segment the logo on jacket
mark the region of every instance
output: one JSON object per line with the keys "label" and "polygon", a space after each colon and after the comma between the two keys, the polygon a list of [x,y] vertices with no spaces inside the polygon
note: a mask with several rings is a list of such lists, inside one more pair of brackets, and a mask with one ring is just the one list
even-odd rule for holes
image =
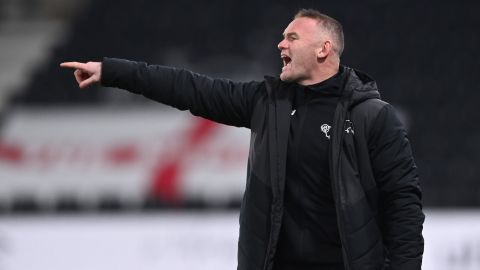
{"label": "logo on jacket", "polygon": [[323,124],[321,127],[321,131],[324,133],[325,133],[326,138],[329,139],[330,139],[330,135],[328,134],[331,128],[332,127],[327,124]]}
{"label": "logo on jacket", "polygon": [[349,120],[346,120],[345,123],[345,132],[348,134],[354,134],[353,124],[354,123]]}

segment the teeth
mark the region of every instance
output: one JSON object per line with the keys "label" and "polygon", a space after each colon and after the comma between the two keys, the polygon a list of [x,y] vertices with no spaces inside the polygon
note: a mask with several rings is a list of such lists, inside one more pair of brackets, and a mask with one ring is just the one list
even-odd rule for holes
{"label": "teeth", "polygon": [[292,61],[292,59],[287,55],[282,53],[281,55],[280,55],[284,65],[283,64],[282,70],[290,66],[290,65]]}

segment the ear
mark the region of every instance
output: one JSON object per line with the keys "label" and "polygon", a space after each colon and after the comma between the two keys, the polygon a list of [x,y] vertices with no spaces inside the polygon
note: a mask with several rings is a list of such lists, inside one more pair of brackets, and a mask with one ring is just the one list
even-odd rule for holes
{"label": "ear", "polygon": [[332,45],[331,41],[328,40],[324,42],[323,45],[320,46],[317,51],[317,58],[324,58],[328,56],[332,50]]}

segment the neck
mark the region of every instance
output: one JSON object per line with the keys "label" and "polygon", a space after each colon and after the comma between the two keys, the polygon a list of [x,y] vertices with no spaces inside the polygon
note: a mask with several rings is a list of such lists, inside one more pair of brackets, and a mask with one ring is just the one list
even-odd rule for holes
{"label": "neck", "polygon": [[340,64],[339,60],[333,61],[329,61],[325,60],[324,62],[320,63],[317,69],[313,72],[313,76],[307,79],[297,82],[301,85],[305,85],[303,86],[309,85],[316,84],[326,80],[332,77],[338,73]]}

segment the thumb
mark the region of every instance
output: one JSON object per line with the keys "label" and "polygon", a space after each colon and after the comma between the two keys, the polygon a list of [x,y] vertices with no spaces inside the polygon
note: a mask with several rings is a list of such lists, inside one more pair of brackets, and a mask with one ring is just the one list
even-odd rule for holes
{"label": "thumb", "polygon": [[80,88],[83,89],[90,86],[91,85],[99,81],[98,80],[93,74],[92,76],[91,76],[87,79],[80,82],[79,85]]}

